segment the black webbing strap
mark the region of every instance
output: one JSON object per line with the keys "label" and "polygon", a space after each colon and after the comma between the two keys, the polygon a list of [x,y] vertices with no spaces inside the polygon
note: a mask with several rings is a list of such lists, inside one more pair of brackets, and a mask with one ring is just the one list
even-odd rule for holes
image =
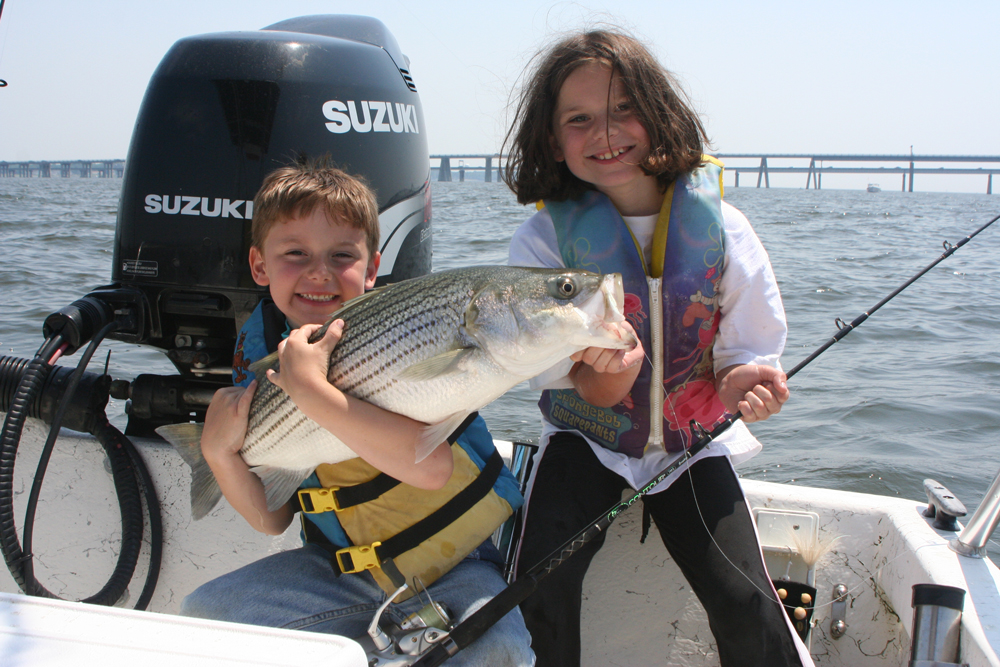
{"label": "black webbing strap", "polygon": [[[342,510],[375,500],[385,493],[396,487],[400,482],[394,478],[384,473],[380,473],[367,482],[347,487],[342,487],[334,492],[337,504]],[[473,412],[447,437],[448,445],[453,445],[461,435],[478,416],[478,412]],[[304,507],[300,497],[297,493],[292,499],[294,511],[301,511],[312,512],[314,507]],[[305,501],[310,502],[307,495]]]}
{"label": "black webbing strap", "polygon": [[384,473],[381,473],[367,482],[347,487],[342,487],[334,492],[338,505],[342,510],[375,500],[383,494],[396,487],[400,482],[394,478]]}
{"label": "black webbing strap", "polygon": [[[381,568],[394,582],[398,578],[403,579],[393,559],[417,546],[451,524],[489,493],[503,469],[503,460],[499,452],[494,451],[477,478],[440,508],[420,521],[376,546],[375,553]],[[331,556],[330,562],[334,570],[338,575],[343,572],[340,566],[337,555],[338,549],[312,521],[303,516],[303,529],[307,541],[325,549]],[[340,557],[344,558],[349,571],[354,566],[349,553],[342,553]]]}
{"label": "black webbing strap", "polygon": [[467,416],[459,426],[448,436],[447,441],[452,446],[457,440],[478,416],[478,411],[476,411]]}
{"label": "black webbing strap", "polygon": [[499,452],[495,450],[477,478],[436,511],[394,536],[384,541],[376,550],[379,560],[384,561],[391,558],[395,558],[422,543],[458,519],[489,493],[503,469],[503,460]]}

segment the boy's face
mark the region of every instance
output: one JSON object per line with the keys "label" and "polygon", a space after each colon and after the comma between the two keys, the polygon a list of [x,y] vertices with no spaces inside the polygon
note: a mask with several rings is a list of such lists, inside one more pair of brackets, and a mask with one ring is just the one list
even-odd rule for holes
{"label": "boy's face", "polygon": [[379,252],[369,257],[364,231],[343,222],[338,218],[332,220],[322,207],[318,206],[307,216],[294,218],[275,224],[264,239],[263,250],[252,246],[249,257],[253,278],[258,285],[268,286],[272,300],[295,328],[308,324],[321,324],[346,301],[361,295],[374,284],[380,259]]}

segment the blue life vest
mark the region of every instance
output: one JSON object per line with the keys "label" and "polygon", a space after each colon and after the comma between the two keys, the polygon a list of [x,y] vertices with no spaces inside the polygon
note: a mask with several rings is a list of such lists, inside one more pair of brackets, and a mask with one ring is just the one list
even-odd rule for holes
{"label": "blue life vest", "polygon": [[[555,229],[559,251],[567,268],[580,268],[602,273],[621,272],[625,291],[624,314],[641,338],[647,354],[653,356],[654,364],[644,363],[633,388],[622,402],[610,408],[593,407],[571,389],[546,390],[539,403],[544,418],[557,427],[577,430],[604,447],[639,459],[649,446],[660,446],[673,453],[692,445],[691,419],[708,428],[722,420],[726,412],[715,390],[712,348],[720,317],[716,288],[722,274],[725,244],[722,209],[721,163],[710,159],[705,165],[677,179],[668,189],[653,236],[652,267],[646,267],[641,248],[609,198],[592,190],[579,199],[561,202],[545,202]],[[662,427],[650,413],[662,410]]]}

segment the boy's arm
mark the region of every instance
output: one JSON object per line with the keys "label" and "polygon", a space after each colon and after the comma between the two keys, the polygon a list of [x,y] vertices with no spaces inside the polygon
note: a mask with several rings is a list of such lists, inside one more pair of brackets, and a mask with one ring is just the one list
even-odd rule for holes
{"label": "boy's arm", "polygon": [[450,447],[443,442],[427,457],[416,464],[416,447],[425,424],[345,394],[328,382],[327,375],[330,355],[343,333],[343,322],[339,320],[331,325],[323,339],[311,345],[307,340],[321,325],[306,325],[292,332],[278,347],[280,372],[268,371],[268,379],[286,391],[302,412],[335,435],[362,458],[376,468],[402,482],[422,489],[438,489],[445,485],[452,474],[453,464]]}
{"label": "boy's arm", "polygon": [[598,407],[611,407],[622,401],[631,389],[639,373],[644,355],[644,349],[629,322],[622,322],[617,325],[621,332],[625,332],[638,342],[632,350],[620,350],[592,347],[574,354],[570,357],[576,363],[570,372],[569,376],[578,394],[587,402]]}
{"label": "boy's arm", "polygon": [[279,535],[290,525],[293,515],[290,505],[286,504],[274,512],[268,511],[263,485],[258,476],[251,471],[239,453],[246,435],[248,415],[256,384],[256,379],[245,389],[238,387],[229,387],[218,390],[214,396],[207,411],[201,440],[202,452],[228,502],[238,511],[253,528],[265,534]]}

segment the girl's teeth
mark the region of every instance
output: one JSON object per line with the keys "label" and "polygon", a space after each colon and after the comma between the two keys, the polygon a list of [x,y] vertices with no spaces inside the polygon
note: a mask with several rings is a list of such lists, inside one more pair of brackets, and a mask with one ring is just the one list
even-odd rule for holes
{"label": "girl's teeth", "polygon": [[619,149],[610,153],[606,153],[598,156],[597,155],[598,159],[605,160],[609,160],[623,153],[627,149]]}

